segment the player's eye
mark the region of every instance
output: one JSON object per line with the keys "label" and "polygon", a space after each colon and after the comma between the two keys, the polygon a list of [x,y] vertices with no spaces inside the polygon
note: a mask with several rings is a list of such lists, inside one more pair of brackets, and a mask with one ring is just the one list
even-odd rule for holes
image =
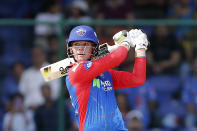
{"label": "player's eye", "polygon": [[91,46],[91,44],[89,43],[84,43],[85,46]]}
{"label": "player's eye", "polygon": [[88,42],[83,42],[77,43],[78,42],[72,44],[74,45],[71,46],[92,46],[92,44]]}
{"label": "player's eye", "polygon": [[82,44],[78,43],[74,43],[73,46],[80,46]]}
{"label": "player's eye", "polygon": [[92,48],[92,46],[73,46],[73,48],[77,49],[82,48]]}

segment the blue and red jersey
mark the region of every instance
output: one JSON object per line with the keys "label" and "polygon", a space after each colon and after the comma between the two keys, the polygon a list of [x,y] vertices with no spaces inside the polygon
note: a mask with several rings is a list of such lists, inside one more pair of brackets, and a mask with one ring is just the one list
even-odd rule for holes
{"label": "blue and red jersey", "polygon": [[93,131],[91,130],[98,131],[122,131],[126,130],[122,117],[121,113],[117,105],[114,90],[115,89],[134,87],[142,85],[145,81],[146,77],[146,57],[140,58],[136,58],[135,61],[134,68],[132,73],[129,72],[112,70],[111,68],[118,66],[126,57],[128,53],[127,49],[121,45],[120,47],[108,55],[100,59],[91,61],[81,61],[77,63],[70,69],[68,74],[66,78],[66,82],[67,86],[73,106],[75,110],[75,113],[79,123],[79,130],[82,131]]}

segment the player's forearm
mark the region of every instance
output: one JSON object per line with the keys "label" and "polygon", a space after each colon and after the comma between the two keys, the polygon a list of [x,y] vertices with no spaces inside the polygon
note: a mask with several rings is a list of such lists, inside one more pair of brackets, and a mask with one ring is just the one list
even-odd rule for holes
{"label": "player's forearm", "polygon": [[133,72],[136,77],[135,76],[136,80],[137,81],[139,82],[137,83],[141,85],[145,83],[146,79],[146,60],[145,56],[140,56],[145,58],[136,58],[135,61]]}
{"label": "player's forearm", "polygon": [[[104,64],[106,68],[110,69],[117,66],[127,57],[128,51],[127,47],[123,46],[119,46],[119,47],[110,53],[110,54],[103,58],[97,61],[102,61],[106,64]],[[107,63],[108,65],[108,66],[106,65]]]}
{"label": "player's forearm", "polygon": [[134,69],[133,67],[133,72],[129,74],[127,79],[127,83],[126,87],[135,87],[140,86],[144,84],[146,80],[146,58],[136,58],[135,60]]}
{"label": "player's forearm", "polygon": [[124,71],[120,71],[110,70],[111,73],[113,77],[113,81],[114,89],[126,88],[131,87],[135,87],[140,86],[145,83],[146,77],[146,58],[136,58],[135,61],[134,68],[132,73]]}
{"label": "player's forearm", "polygon": [[95,64],[94,68],[94,72],[97,74],[103,73],[104,72],[121,64],[127,56],[128,52],[128,49],[126,47],[120,46],[115,50],[110,53],[110,54],[105,57],[98,60],[96,60],[92,63],[95,63],[94,66]]}
{"label": "player's forearm", "polygon": [[135,51],[136,60],[135,61],[133,72],[134,73],[136,77],[136,81],[140,81],[137,83],[142,84],[145,82],[146,78],[146,50],[144,49],[139,49]]}

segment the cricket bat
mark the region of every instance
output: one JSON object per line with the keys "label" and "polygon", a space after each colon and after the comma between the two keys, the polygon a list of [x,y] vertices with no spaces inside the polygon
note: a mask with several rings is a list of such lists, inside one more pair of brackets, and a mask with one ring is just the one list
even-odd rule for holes
{"label": "cricket bat", "polygon": [[40,68],[41,73],[43,77],[46,82],[59,78],[64,76],[68,73],[68,69],[71,67],[73,63],[75,63],[74,59],[72,58],[68,58],[64,59],[55,63],[48,65],[44,67]]}

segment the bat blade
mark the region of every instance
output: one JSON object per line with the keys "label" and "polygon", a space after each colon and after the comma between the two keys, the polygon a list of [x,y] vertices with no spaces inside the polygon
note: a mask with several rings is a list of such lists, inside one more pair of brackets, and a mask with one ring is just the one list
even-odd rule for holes
{"label": "bat blade", "polygon": [[68,58],[64,59],[55,63],[48,65],[44,67],[40,68],[40,71],[43,77],[46,82],[56,79],[57,79],[64,76],[68,73],[68,68],[74,63],[75,63],[74,59],[72,58]]}

